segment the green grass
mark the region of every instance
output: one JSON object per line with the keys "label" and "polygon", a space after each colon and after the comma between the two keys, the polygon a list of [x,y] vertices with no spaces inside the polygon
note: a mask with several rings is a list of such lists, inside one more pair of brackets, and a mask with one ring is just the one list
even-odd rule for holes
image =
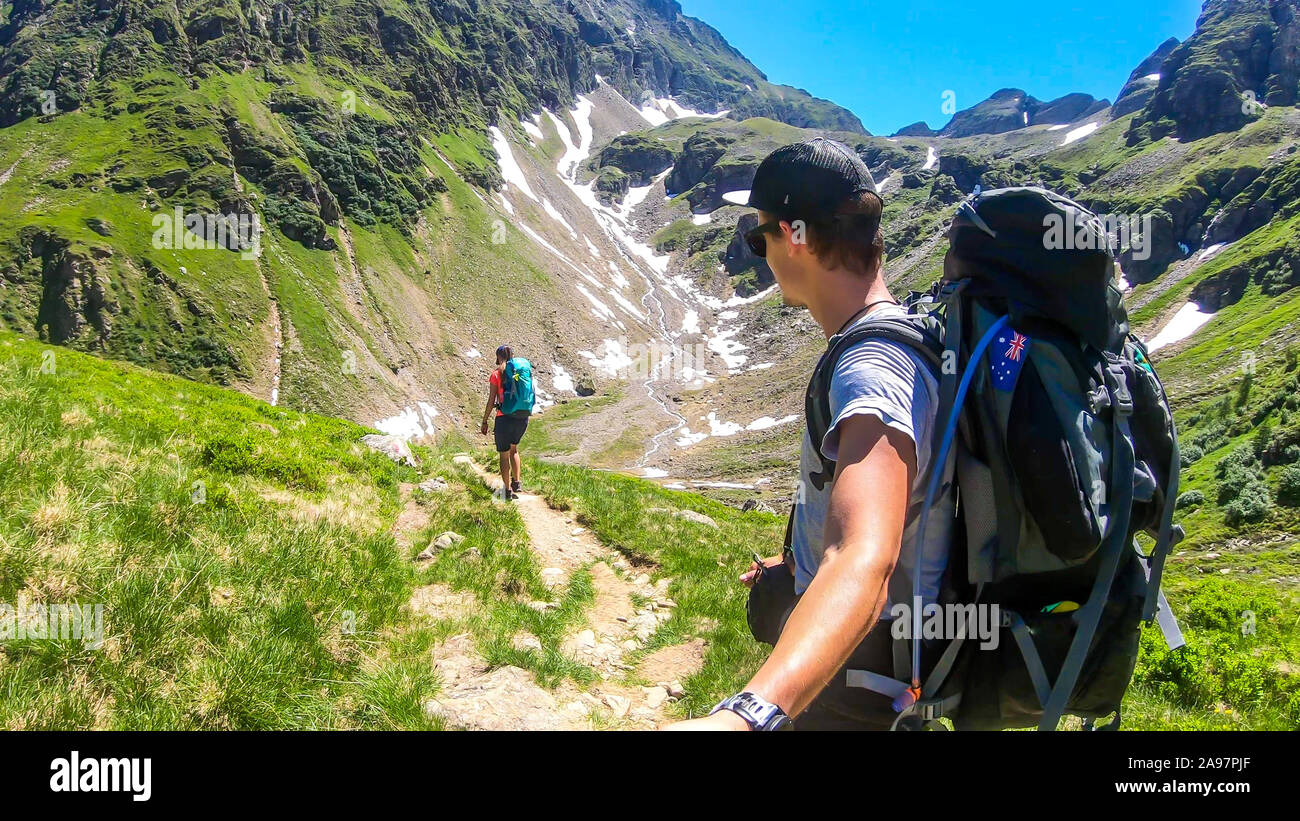
{"label": "green grass", "polygon": [[[0,601],[103,604],[106,640],[98,651],[70,641],[10,641],[0,645],[0,725],[10,728],[231,729],[428,726],[417,707],[437,686],[429,674],[414,675],[415,648],[386,645],[385,635],[405,619],[401,611],[414,581],[413,569],[397,552],[389,529],[398,509],[398,483],[416,475],[357,443],[365,429],[346,422],[273,408],[244,396],[0,334],[0,511]],[[382,646],[384,661],[368,662]]]}

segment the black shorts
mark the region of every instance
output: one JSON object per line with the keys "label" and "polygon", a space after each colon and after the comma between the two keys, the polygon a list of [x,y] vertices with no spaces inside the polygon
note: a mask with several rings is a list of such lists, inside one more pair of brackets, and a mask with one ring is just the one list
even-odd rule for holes
{"label": "black shorts", "polygon": [[530,419],[526,416],[519,417],[508,415],[496,416],[494,431],[494,436],[496,448],[499,453],[508,452],[512,446],[517,446],[521,441],[526,431]]}

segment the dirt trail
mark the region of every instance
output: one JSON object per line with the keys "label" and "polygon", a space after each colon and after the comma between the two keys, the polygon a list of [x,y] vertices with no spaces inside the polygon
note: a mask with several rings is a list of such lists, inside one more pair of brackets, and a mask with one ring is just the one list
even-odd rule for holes
{"label": "dirt trail", "polygon": [[[538,685],[530,672],[513,666],[490,670],[477,654],[467,633],[446,640],[434,653],[444,689],[426,708],[442,717],[448,727],[495,730],[626,728],[652,729],[669,720],[665,710],[670,698],[681,696],[681,682],[701,668],[706,644],[701,639],[656,651],[634,668],[624,656],[641,648],[662,622],[668,619],[675,604],[666,598],[667,578],[652,584],[648,574],[635,569],[564,513],[551,509],[541,496],[524,493],[514,503],[524,521],[532,548],[545,568],[542,573],[548,586],[563,587],[574,572],[585,567],[591,575],[596,598],[587,615],[587,624],[562,642],[562,653],[597,670],[602,680],[585,690],[569,681],[550,691]],[[472,468],[487,486],[499,491],[501,481],[473,463]],[[620,680],[630,672],[655,684],[647,687],[623,684]],[[536,647],[536,637],[521,634],[515,637],[516,647]],[[639,608],[634,600],[648,602]]]}
{"label": "dirt trail", "polygon": [[263,267],[260,257],[257,261],[260,284],[269,301],[273,351],[269,370],[271,374],[269,395],[268,400],[270,405],[274,406],[278,404],[279,393],[282,371],[282,360],[284,345],[284,339],[280,313],[277,296],[272,292]]}

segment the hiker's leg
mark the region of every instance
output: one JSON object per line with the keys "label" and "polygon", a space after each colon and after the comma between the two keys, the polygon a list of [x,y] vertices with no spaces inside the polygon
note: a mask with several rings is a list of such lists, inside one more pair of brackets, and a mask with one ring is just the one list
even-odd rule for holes
{"label": "hiker's leg", "polygon": [[509,450],[499,453],[500,472],[503,482],[503,489],[509,491],[511,479],[511,460]]}
{"label": "hiker's leg", "polygon": [[520,456],[517,445],[512,445],[510,451],[513,481],[521,481],[521,463]]}

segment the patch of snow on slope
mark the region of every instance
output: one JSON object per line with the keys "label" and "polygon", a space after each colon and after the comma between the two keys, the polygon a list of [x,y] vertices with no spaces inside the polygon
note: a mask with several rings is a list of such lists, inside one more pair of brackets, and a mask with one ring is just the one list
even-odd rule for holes
{"label": "patch of snow on slope", "polygon": [[579,283],[575,283],[575,288],[591,303],[598,318],[614,321],[616,317],[612,310],[591,293],[586,287]]}
{"label": "patch of snow on slope", "polygon": [[726,192],[722,195],[722,199],[729,203],[742,206],[747,206],[751,194],[749,189]]}
{"label": "patch of snow on slope", "polygon": [[489,129],[494,149],[496,152],[504,181],[516,188],[531,199],[537,201],[537,197],[533,192],[521,168],[516,161],[506,137],[498,127],[492,125]]}
{"label": "patch of snow on slope", "polygon": [[562,365],[555,363],[553,367],[554,376],[552,381],[555,392],[565,392],[576,393],[575,384],[571,375],[564,369]]}
{"label": "patch of snow on slope", "polygon": [[922,170],[930,170],[936,166],[939,158],[936,150],[931,146],[927,146],[927,160]]}
{"label": "patch of snow on slope", "polygon": [[1063,146],[1069,145],[1090,135],[1096,131],[1099,127],[1099,123],[1093,122],[1074,129],[1068,132],[1062,145]]}
{"label": "patch of snow on slope", "polygon": [[769,417],[762,417],[750,423],[746,428],[747,431],[755,431],[764,430],[783,425],[796,421],[799,417],[796,415],[789,415],[779,420]]}
{"label": "patch of snow on slope", "polygon": [[538,126],[532,122],[526,120],[521,122],[521,126],[529,135],[532,139],[534,146],[544,140],[544,134]]}
{"label": "patch of snow on slope", "polygon": [[683,319],[682,332],[686,334],[698,334],[701,330],[699,312],[694,310],[688,310]]}
{"label": "patch of snow on slope", "polygon": [[578,234],[549,200],[543,199],[542,204],[544,211],[551,217],[567,229],[570,234],[572,239],[576,241],[578,238]]}
{"label": "patch of snow on slope", "polygon": [[720,330],[707,340],[707,347],[721,358],[730,370],[734,371],[742,367],[749,358],[744,355],[738,351],[747,350],[747,346],[732,338],[737,334],[740,328],[731,328],[724,331]]}
{"label": "patch of snow on slope", "polygon": [[620,342],[606,338],[603,343],[604,357],[599,357],[590,351],[579,351],[578,355],[583,357],[595,369],[600,371],[611,377],[617,377],[619,373],[625,371],[633,364],[633,360],[628,356]]}
{"label": "patch of snow on slope", "polygon": [[1147,345],[1148,351],[1152,353],[1161,348],[1174,344],[1187,338],[1214,317],[1214,313],[1202,311],[1197,303],[1189,302],[1183,306],[1165,326]]}
{"label": "patch of snow on slope", "polygon": [[463,353],[464,358],[470,360],[480,358],[483,354],[475,348],[471,348]]}
{"label": "patch of snow on slope", "polygon": [[395,416],[379,420],[374,424],[375,428],[386,434],[411,439],[435,435],[434,419],[440,414],[432,404],[424,402],[417,402],[415,407],[408,407]]}
{"label": "patch of snow on slope", "polygon": [[710,434],[704,433],[692,433],[689,427],[683,427],[681,430],[681,435],[677,438],[676,443],[679,448],[686,448],[698,443],[708,438]]}
{"label": "patch of snow on slope", "polygon": [[721,118],[731,112],[728,110],[712,114],[699,112],[684,106],[669,98],[660,98],[646,101],[639,110],[645,120],[653,126],[661,125],[669,121],[688,117]]}
{"label": "patch of snow on slope", "polygon": [[712,216],[709,214],[693,214],[691,219],[694,225],[700,226],[709,224],[712,220]]}
{"label": "patch of snow on slope", "polygon": [[1202,251],[1198,258],[1197,262],[1203,262],[1214,256],[1226,246],[1226,243],[1218,243],[1208,247]]}

